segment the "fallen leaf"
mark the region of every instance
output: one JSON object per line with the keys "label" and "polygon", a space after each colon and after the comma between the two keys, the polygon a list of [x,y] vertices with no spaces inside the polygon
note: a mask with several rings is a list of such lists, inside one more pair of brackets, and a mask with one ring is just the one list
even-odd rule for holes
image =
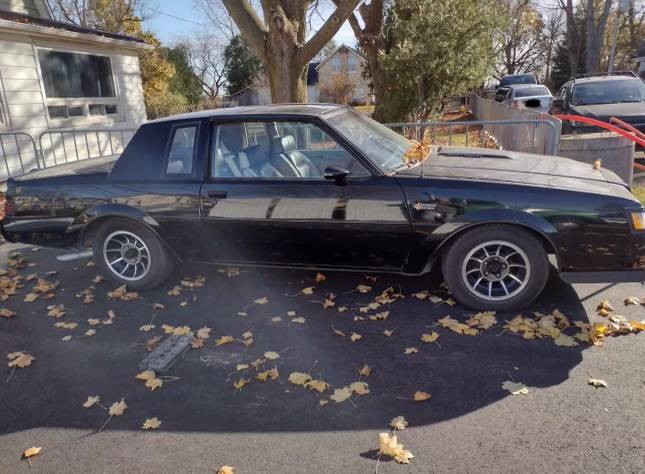
{"label": "fallen leaf", "polygon": [[42,449],[42,447],[34,447],[36,446],[29,448],[23,452],[23,458],[28,459],[40,453]]}
{"label": "fallen leaf", "polygon": [[36,359],[28,353],[19,352],[8,354],[7,358],[11,361],[7,365],[11,368],[16,367],[21,368],[25,368],[31,365],[31,363]]}
{"label": "fallen leaf", "polygon": [[87,400],[86,401],[82,406],[85,408],[89,408],[96,404],[100,402],[100,397],[98,396],[88,396]]}
{"label": "fallen leaf", "polygon": [[305,383],[305,387],[311,390],[315,390],[321,393],[330,388],[330,385],[326,382],[322,380],[317,379],[313,379]]}
{"label": "fallen leaf", "polygon": [[204,347],[205,341],[204,339],[197,338],[193,338],[191,341],[191,348],[194,349],[198,349]]}
{"label": "fallen leaf", "polygon": [[299,317],[291,320],[291,322],[303,324],[307,321],[306,320],[304,317]]}
{"label": "fallen leaf", "polygon": [[268,297],[260,297],[262,298],[255,299],[254,302],[255,304],[262,305],[268,303],[269,301]]}
{"label": "fallen leaf", "polygon": [[407,347],[406,349],[405,347],[404,353],[407,354],[417,353],[418,352],[418,348],[416,347]]}
{"label": "fallen leaf", "polygon": [[596,378],[589,378],[588,380],[588,384],[593,386],[597,388],[607,388],[608,386],[607,382],[605,380]]}
{"label": "fallen leaf", "polygon": [[408,423],[408,421],[402,416],[397,416],[390,421],[390,426],[394,429],[399,430],[403,430],[407,427]]}
{"label": "fallen leaf", "polygon": [[513,395],[525,395],[529,393],[528,388],[524,384],[511,381],[506,381],[502,383],[502,388],[508,391]]}
{"label": "fallen leaf", "polygon": [[278,323],[282,321],[282,318],[279,316],[274,316],[276,317],[272,317],[271,320],[272,323]]}
{"label": "fallen leaf", "polygon": [[143,332],[148,332],[154,329],[155,329],[156,326],[153,324],[147,324],[140,327],[139,330]]}
{"label": "fallen leaf", "polygon": [[408,450],[404,449],[403,445],[399,443],[396,435],[391,435],[388,433],[379,433],[379,454],[391,457],[398,463],[409,464],[410,460],[414,455]]}
{"label": "fallen leaf", "polygon": [[149,418],[145,420],[142,426],[143,431],[144,430],[153,430],[157,429],[161,426],[161,422],[158,418],[154,417],[155,418]]}
{"label": "fallen leaf", "polygon": [[15,312],[5,308],[1,308],[3,309],[0,309],[0,317],[3,317],[8,319],[11,318],[15,317],[16,313]]}
{"label": "fallen leaf", "polygon": [[424,342],[426,343],[430,343],[435,342],[439,337],[439,333],[435,332],[434,330],[431,334],[427,334],[427,333],[422,334],[420,339]]}
{"label": "fallen leaf", "polygon": [[146,370],[136,375],[135,378],[137,379],[146,381],[155,378],[156,376],[155,372],[150,370]]}
{"label": "fallen leaf", "polygon": [[228,465],[223,465],[217,470],[216,474],[234,474],[234,468]]}
{"label": "fallen leaf", "polygon": [[356,289],[357,289],[359,293],[367,293],[371,291],[373,287],[362,284],[359,284]]}
{"label": "fallen leaf", "polygon": [[161,379],[157,378],[150,378],[145,381],[145,386],[151,390],[151,391],[155,391],[157,389],[162,387],[163,386],[163,382]]}
{"label": "fallen leaf", "polygon": [[319,272],[318,272],[315,277],[314,280],[316,283],[320,283],[326,280],[326,276],[323,274]]}
{"label": "fallen leaf", "polygon": [[97,284],[103,281],[105,279],[100,275],[96,275],[94,279],[91,281],[96,284]]}
{"label": "fallen leaf", "polygon": [[632,296],[627,298],[624,301],[624,305],[626,306],[633,305],[637,305],[641,304],[641,300],[638,297]]}
{"label": "fallen leaf", "polygon": [[352,394],[352,392],[349,387],[344,387],[341,389],[335,389],[333,394],[329,398],[337,403],[340,403],[350,398]]}
{"label": "fallen leaf", "polygon": [[72,339],[72,335],[67,335],[62,338],[62,341],[67,342],[71,340]]}
{"label": "fallen leaf", "polygon": [[353,342],[355,342],[361,339],[362,337],[362,335],[354,332],[352,332],[350,336],[350,340]]}
{"label": "fallen leaf", "polygon": [[302,294],[307,295],[312,295],[314,291],[314,287],[308,287],[301,290],[301,292]]}
{"label": "fallen leaf", "polygon": [[320,400],[319,401],[319,405],[322,406],[326,405],[330,402],[328,400],[322,399]]}
{"label": "fallen leaf", "polygon": [[249,383],[250,383],[250,379],[242,378],[238,379],[240,380],[234,382],[233,385],[236,390],[240,390],[246,385]]}
{"label": "fallen leaf", "polygon": [[366,382],[362,381],[356,381],[349,385],[349,389],[353,392],[358,395],[365,395],[370,393],[368,384]]}
{"label": "fallen leaf", "polygon": [[210,336],[211,328],[207,327],[201,327],[196,333],[196,337],[200,339],[206,340],[206,339],[210,338]]}
{"label": "fallen leaf", "polygon": [[59,318],[65,315],[66,314],[66,310],[63,304],[58,304],[60,305],[51,305],[47,307],[48,311],[48,316],[50,317]]}
{"label": "fallen leaf", "polygon": [[306,383],[313,379],[312,378],[309,374],[308,374],[297,372],[292,372],[289,376],[288,378],[289,382],[293,384],[302,386],[304,387]]}
{"label": "fallen leaf", "polygon": [[274,351],[268,351],[264,353],[264,357],[269,360],[275,360],[279,358],[280,357],[279,353],[278,353]]}
{"label": "fallen leaf", "polygon": [[395,330],[384,330],[383,333],[386,337],[391,337],[394,331]]}
{"label": "fallen leaf", "polygon": [[369,319],[373,321],[381,320],[385,320],[389,317],[390,311],[384,311],[379,313],[378,313],[369,316]]}
{"label": "fallen leaf", "polygon": [[270,380],[275,380],[279,378],[279,374],[278,370],[275,367],[271,369],[257,374],[256,377],[259,380],[265,382],[270,378],[272,379]]}
{"label": "fallen leaf", "polygon": [[359,375],[367,377],[370,376],[372,369],[366,363],[359,371]]}
{"label": "fallen leaf", "polygon": [[237,364],[236,369],[236,371],[240,371],[248,369],[250,366],[247,364]]}
{"label": "fallen leaf", "polygon": [[416,391],[413,398],[415,402],[419,402],[427,400],[431,398],[431,394],[424,391]]}
{"label": "fallen leaf", "polygon": [[335,335],[343,337],[346,337],[346,334],[343,332],[337,329],[332,326],[331,327]]}
{"label": "fallen leaf", "polygon": [[598,314],[604,317],[608,316],[610,313],[614,311],[613,307],[608,300],[609,299],[604,299],[598,304],[597,309]]}
{"label": "fallen leaf", "polygon": [[559,346],[571,347],[579,345],[578,344],[574,339],[574,338],[563,333],[562,332],[555,340],[554,338],[554,343]]}
{"label": "fallen leaf", "polygon": [[96,334],[96,330],[92,329],[90,329],[85,332],[86,337],[87,336],[92,336]]}
{"label": "fallen leaf", "polygon": [[188,335],[191,331],[191,328],[187,326],[183,326],[181,327],[177,327],[174,329],[172,334],[178,336],[184,336]]}
{"label": "fallen leaf", "polygon": [[32,293],[30,293],[25,296],[24,301],[25,302],[29,303],[33,302],[38,299],[38,294]]}
{"label": "fallen leaf", "polygon": [[430,297],[430,292],[427,290],[423,290],[423,291],[415,293],[414,292],[411,296],[420,300],[424,300]]}
{"label": "fallen leaf", "polygon": [[218,338],[215,342],[217,347],[225,344],[233,342],[234,340],[233,336],[229,335],[228,335]]}
{"label": "fallen leaf", "polygon": [[153,303],[152,305],[152,309],[155,310],[161,310],[165,309],[165,306],[163,304],[159,303]]}
{"label": "fallen leaf", "polygon": [[121,416],[127,408],[128,407],[124,400],[122,398],[120,402],[116,402],[111,405],[108,412],[110,416]]}
{"label": "fallen leaf", "polygon": [[94,326],[99,324],[102,322],[98,319],[94,318],[91,318],[87,320],[87,322],[90,326]]}

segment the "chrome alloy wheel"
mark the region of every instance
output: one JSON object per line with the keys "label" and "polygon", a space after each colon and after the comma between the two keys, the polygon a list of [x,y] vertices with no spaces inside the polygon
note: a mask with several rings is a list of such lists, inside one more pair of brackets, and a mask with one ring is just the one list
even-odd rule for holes
{"label": "chrome alloy wheel", "polygon": [[121,230],[112,233],[105,238],[103,246],[103,255],[105,262],[110,270],[119,278],[129,281],[136,281],[140,280],[146,276],[150,268],[151,260],[150,253],[148,248],[141,238],[130,232]]}
{"label": "chrome alloy wheel", "polygon": [[479,244],[469,252],[463,262],[461,272],[463,282],[470,291],[479,298],[491,301],[501,301],[509,299],[521,292],[526,286],[530,278],[531,272],[530,262],[524,251],[514,244],[500,239]]}

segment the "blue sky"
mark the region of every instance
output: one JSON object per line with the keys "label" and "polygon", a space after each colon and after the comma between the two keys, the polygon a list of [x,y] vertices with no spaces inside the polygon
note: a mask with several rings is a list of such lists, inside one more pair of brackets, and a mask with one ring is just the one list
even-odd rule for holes
{"label": "blue sky", "polygon": [[[194,6],[193,0],[154,0],[149,4],[150,10],[149,18],[144,23],[144,27],[153,32],[165,43],[171,44],[178,39],[189,36],[193,30],[200,28],[200,24],[207,23],[207,21]],[[345,23],[335,38],[338,43],[345,43],[351,46],[355,45],[355,38],[348,24]]]}

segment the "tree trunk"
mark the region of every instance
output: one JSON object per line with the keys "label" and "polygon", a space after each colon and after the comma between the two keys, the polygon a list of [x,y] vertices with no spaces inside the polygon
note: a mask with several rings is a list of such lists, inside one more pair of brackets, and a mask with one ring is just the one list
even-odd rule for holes
{"label": "tree trunk", "polygon": [[283,61],[278,57],[273,60],[269,60],[266,66],[266,72],[270,87],[272,103],[307,103],[307,98],[306,77],[308,68]]}
{"label": "tree trunk", "polygon": [[587,0],[586,14],[585,69],[587,73],[591,73],[598,72],[600,64],[600,57],[604,41],[604,35],[609,15],[611,8],[612,0],[604,0],[603,10],[600,14],[597,20],[596,19],[594,0]]}

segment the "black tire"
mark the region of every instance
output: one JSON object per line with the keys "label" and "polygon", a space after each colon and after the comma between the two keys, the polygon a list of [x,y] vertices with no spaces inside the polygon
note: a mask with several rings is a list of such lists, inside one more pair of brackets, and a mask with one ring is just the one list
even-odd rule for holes
{"label": "black tire", "polygon": [[[175,262],[173,257],[153,231],[144,225],[130,219],[118,218],[109,218],[101,224],[95,233],[92,248],[96,264],[101,274],[121,285],[126,284],[128,289],[141,290],[154,288],[165,282],[172,272]],[[132,274],[133,270],[129,270],[125,273],[125,277],[119,276],[106,259],[104,255],[104,246],[107,240],[116,233],[122,233],[129,236],[134,241],[135,237],[144,244],[147,252],[139,252],[148,254],[148,271],[141,271],[140,275]],[[119,256],[116,251],[112,251],[115,255],[115,261]],[[144,263],[141,263],[139,268],[145,268]],[[145,258],[139,260],[145,263]]]}
{"label": "black tire", "polygon": [[[449,247],[442,260],[442,270],[445,281],[455,299],[464,306],[481,311],[515,311],[532,303],[542,291],[548,279],[550,269],[547,254],[541,241],[528,231],[520,227],[507,225],[486,225],[468,231],[462,235]],[[507,260],[499,258],[492,251],[490,257],[484,257],[486,250],[480,250],[480,254],[474,253],[465,265],[466,258],[474,251],[489,242],[496,242],[492,247],[497,246],[500,241],[511,244],[497,251],[509,256]],[[507,275],[512,271],[523,283],[519,283],[510,276],[502,278],[503,282],[495,281],[489,288],[490,278],[495,278],[499,275]],[[481,265],[476,260],[477,255],[484,256]],[[484,277],[483,284],[477,284],[478,277]],[[488,298],[488,294],[492,288],[494,299]],[[520,253],[513,255],[514,247],[520,249]],[[526,259],[529,265],[525,265],[523,271],[521,263]],[[491,269],[501,272],[493,275]],[[479,264],[482,270],[477,270]]]}

